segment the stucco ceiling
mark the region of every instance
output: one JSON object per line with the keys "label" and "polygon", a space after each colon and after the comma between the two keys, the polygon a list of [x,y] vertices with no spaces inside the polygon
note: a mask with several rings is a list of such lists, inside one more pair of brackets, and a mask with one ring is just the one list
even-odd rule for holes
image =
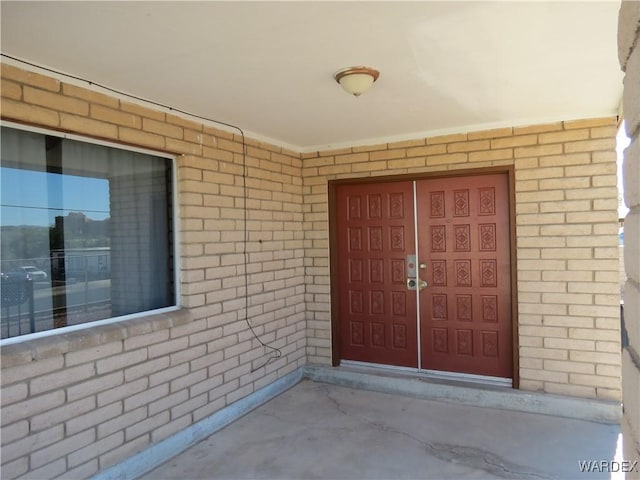
{"label": "stucco ceiling", "polygon": [[[301,150],[402,139],[422,135],[615,114],[622,94],[622,76],[617,62],[616,36],[619,1],[587,2],[188,2],[1,2],[1,52],[97,82],[129,93],[239,126],[252,134]],[[382,72],[374,87],[358,99],[347,95],[333,79],[333,72],[351,65],[369,65]]]}

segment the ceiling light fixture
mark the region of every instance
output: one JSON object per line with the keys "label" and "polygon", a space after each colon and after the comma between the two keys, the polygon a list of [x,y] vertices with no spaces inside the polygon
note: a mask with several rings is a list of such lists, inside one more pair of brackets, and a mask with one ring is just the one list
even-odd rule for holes
{"label": "ceiling light fixture", "polygon": [[358,97],[372,86],[379,76],[379,71],[372,68],[360,66],[343,69],[335,73],[334,78],[342,87],[345,91],[354,96]]}

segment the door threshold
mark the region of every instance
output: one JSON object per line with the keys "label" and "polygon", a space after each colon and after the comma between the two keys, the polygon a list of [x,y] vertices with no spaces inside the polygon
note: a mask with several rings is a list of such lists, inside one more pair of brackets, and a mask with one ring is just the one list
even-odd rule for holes
{"label": "door threshold", "polygon": [[422,370],[428,377],[445,380],[460,381],[483,384],[484,385],[488,385],[511,388],[513,384],[513,380],[509,378],[480,375],[463,373],[439,371],[433,370]]}
{"label": "door threshold", "polygon": [[431,377],[410,368],[379,368],[363,362],[344,362],[340,367],[309,365],[305,367],[305,378],[316,382],[333,384],[346,387],[437,401],[466,405],[556,416],[619,425],[622,411],[620,402],[570,397],[546,393],[526,391],[498,386],[458,380],[444,380]]}
{"label": "door threshold", "polygon": [[415,368],[374,363],[362,362],[350,360],[341,360],[340,366],[349,367],[354,367],[366,370],[372,373],[380,373],[385,370],[391,373],[401,374],[415,376],[427,380],[431,380],[444,383],[462,383],[496,387],[512,388],[512,378],[507,378],[472,374],[422,369]]}

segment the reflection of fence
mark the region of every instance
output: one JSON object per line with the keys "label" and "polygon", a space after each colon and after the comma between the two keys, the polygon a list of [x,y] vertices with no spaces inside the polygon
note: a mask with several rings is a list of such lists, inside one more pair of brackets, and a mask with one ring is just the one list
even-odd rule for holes
{"label": "reflection of fence", "polygon": [[21,272],[27,265],[47,274],[45,279],[41,273],[32,275],[35,282],[46,280],[65,281],[73,279],[80,281],[87,279],[100,279],[109,278],[111,271],[110,247],[96,247],[92,248],[56,249],[51,251],[51,257],[37,257],[18,259],[2,260],[0,269],[3,273],[14,272]]}
{"label": "reflection of fence", "polygon": [[[50,257],[5,260],[1,261],[2,282],[1,337],[6,338],[103,319],[111,316],[111,268],[109,247],[80,249],[53,250]],[[30,281],[25,283],[27,277]]]}
{"label": "reflection of fence", "polygon": [[[15,293],[11,294],[12,288],[5,288],[6,279],[2,285],[3,302],[1,312],[1,338],[14,337],[30,333],[38,332],[105,319],[112,316],[110,293],[110,279],[90,281],[88,286],[83,282],[54,287],[37,282],[32,281],[33,291],[28,291],[25,298],[24,290],[21,294],[14,289]],[[33,311],[30,305],[33,298]]]}
{"label": "reflection of fence", "polygon": [[68,281],[72,279],[78,280],[107,278],[110,274],[111,269],[110,258],[110,247],[98,247],[96,248],[56,250],[51,250],[51,267],[52,279],[58,281]]}
{"label": "reflection of fence", "polygon": [[1,273],[1,304],[5,314],[3,319],[6,323],[6,337],[11,336],[11,331],[12,321],[17,324],[18,330],[18,335],[22,335],[22,306],[27,302],[29,323],[29,333],[35,332],[35,318],[33,281],[29,275],[24,273],[13,272],[11,273]]}

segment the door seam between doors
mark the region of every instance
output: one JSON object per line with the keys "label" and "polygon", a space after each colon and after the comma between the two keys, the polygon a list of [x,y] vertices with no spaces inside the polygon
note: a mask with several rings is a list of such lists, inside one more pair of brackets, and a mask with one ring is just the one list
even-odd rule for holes
{"label": "door seam between doors", "polygon": [[[419,265],[420,263],[419,253],[418,216],[417,189],[417,181],[412,179],[413,193],[414,219],[414,240],[416,264],[416,279],[419,279],[420,273]],[[417,344],[417,367],[419,371],[422,370],[422,354],[421,350],[422,346],[420,312],[420,290],[418,286],[416,289],[416,328],[417,336],[416,340]]]}

